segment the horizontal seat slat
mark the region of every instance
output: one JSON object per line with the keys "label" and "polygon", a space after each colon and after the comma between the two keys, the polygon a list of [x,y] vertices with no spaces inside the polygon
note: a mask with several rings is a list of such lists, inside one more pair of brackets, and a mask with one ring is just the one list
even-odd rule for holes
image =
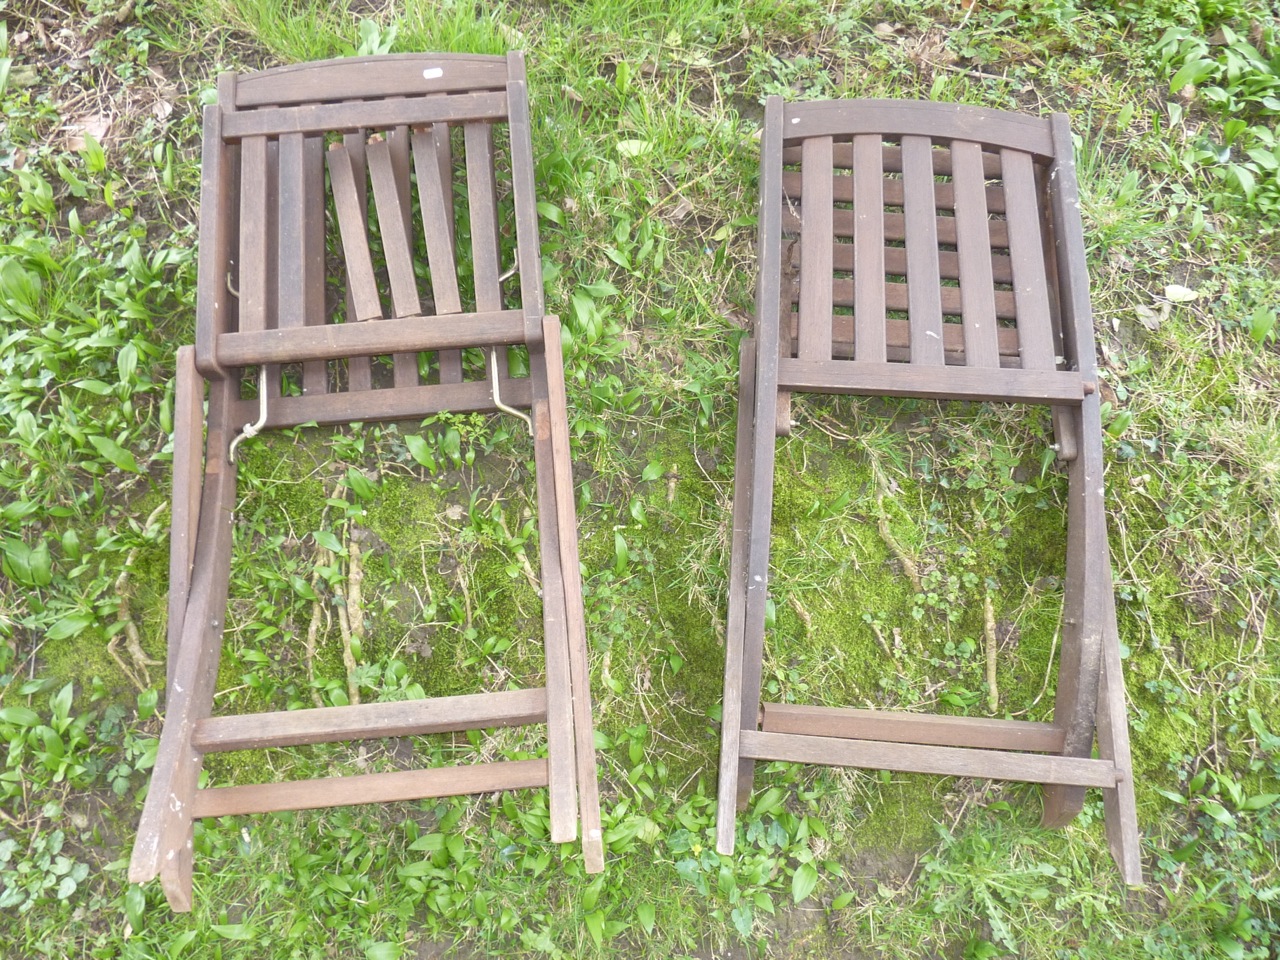
{"label": "horizontal seat slat", "polygon": [[[891,360],[905,360],[909,342],[909,327],[907,321],[899,319],[889,319],[884,322],[886,333],[886,346]],[[833,343],[836,356],[853,357],[847,350],[854,342],[855,325],[853,316],[846,314],[838,314],[833,317]],[[958,355],[957,363],[962,363],[966,346],[962,324],[949,323],[943,325],[944,352],[949,355]],[[1001,357],[1011,360],[1014,367],[1018,365],[1019,349],[1017,331],[1012,328],[1001,328],[997,331],[998,347]],[[791,336],[794,341],[797,334],[798,317],[794,312],[791,316]],[[841,344],[845,345],[845,353],[840,352]]]}
{"label": "horizontal seat slat", "polygon": [[197,723],[191,742],[201,752],[219,752],[390,737],[397,737],[531,724],[546,722],[546,690],[539,688],[420,700],[403,701],[206,718]]}
{"label": "horizontal seat slat", "polygon": [[[855,214],[853,210],[835,209],[832,217],[834,237],[853,238],[855,226]],[[904,213],[885,213],[884,218],[884,239],[891,241],[904,241],[906,237],[906,227]],[[955,218],[950,216],[935,217],[938,243],[956,245],[958,233]],[[1008,249],[1009,237],[1007,221],[993,219],[988,221],[991,247]],[[802,218],[790,207],[785,207],[782,216],[783,234],[799,235]]]}
{"label": "horizontal seat slat", "polygon": [[524,323],[522,310],[504,310],[488,313],[408,317],[374,322],[358,322],[310,327],[221,334],[217,339],[217,358],[224,367],[252,366],[264,363],[286,363],[456,348],[521,344],[524,340]]}
{"label": "horizontal seat slat", "polygon": [[[883,251],[884,274],[906,277],[906,252],[904,247],[886,246]],[[855,272],[855,243],[833,243],[833,269],[838,272]],[[1006,255],[992,254],[990,258],[992,265],[992,280],[997,283],[1011,284],[1013,278],[1011,259]],[[940,278],[958,280],[960,275],[959,256],[956,251],[939,251]],[[798,255],[802,256],[802,251],[797,246]]]}
{"label": "horizontal seat slat", "polygon": [[419,125],[442,122],[450,123],[505,119],[507,114],[506,92],[481,92],[469,94],[421,97],[367,102],[312,104],[284,107],[271,107],[225,114],[222,125],[223,141],[232,142],[248,136],[277,136],[288,133],[352,132],[369,128],[383,128],[398,125]]}
{"label": "horizontal seat slat", "polygon": [[985,749],[1060,753],[1063,747],[1064,731],[1053,724],[978,717],[958,717],[888,711],[787,704],[764,703],[762,726],[765,732],[901,743],[927,744]]}
{"label": "horizontal seat slat", "polygon": [[[495,411],[490,381],[484,380],[453,384],[431,384],[391,389],[375,389],[334,393],[316,396],[283,396],[270,400],[265,428],[276,429],[311,423],[326,425],[346,423],[353,421],[393,421],[419,418],[446,411],[458,413]],[[528,408],[531,403],[531,388],[528,378],[501,379],[500,394],[504,404],[517,408]],[[243,423],[255,422],[258,415],[258,400],[239,400],[236,405],[233,421]]]}
{"label": "horizontal seat slat", "polygon": [[279,783],[210,788],[196,791],[193,817],[217,817],[291,810],[299,810],[369,803],[381,803],[463,795],[503,790],[546,786],[548,782],[546,759],[531,759],[418,770],[324,778]]}
{"label": "horizontal seat slat", "polygon": [[[853,177],[845,175],[832,176],[832,201],[840,203],[852,203],[854,199]],[[883,180],[883,205],[900,206],[904,203],[904,188],[902,179],[889,177]],[[802,175],[796,171],[785,171],[783,175],[784,197],[794,200],[803,200]],[[937,183],[934,187],[936,208],[954,210],[955,202],[954,186],[950,183]],[[1005,210],[1005,200],[1003,187],[990,185],[985,188],[988,211],[1002,214]]]}
{"label": "horizontal seat slat", "polygon": [[772,760],[942,775],[1091,787],[1114,788],[1117,781],[1115,765],[1111,761],[919,744],[846,739],[744,730],[741,735],[741,756],[758,760]]}
{"label": "horizontal seat slat", "polygon": [[[887,310],[906,311],[909,305],[908,291],[909,287],[907,283],[886,282],[885,287],[885,306]],[[961,288],[945,286],[939,288],[942,315],[960,316],[962,312]],[[833,303],[837,306],[849,307],[854,305],[856,292],[854,280],[833,280]],[[1014,319],[1016,315],[1015,295],[1009,291],[994,291],[995,315],[998,319]]]}
{"label": "horizontal seat slat", "polygon": [[779,362],[779,389],[803,392],[1025,403],[1052,404],[1081,404],[1084,394],[1084,382],[1076,372],[949,366],[928,367],[903,363],[873,363],[851,360],[806,361],[783,357]]}
{"label": "horizontal seat slat", "polygon": [[[882,148],[882,165],[884,173],[901,172],[902,168],[901,149],[899,145],[885,144]],[[833,166],[838,169],[851,169],[854,165],[852,144],[848,142],[834,144]],[[940,176],[951,176],[953,172],[953,164],[951,152],[947,150],[935,150],[932,154],[934,174]],[[997,153],[984,151],[982,155],[984,178],[989,179],[999,179],[1001,175],[1000,157]],[[801,146],[791,146],[783,150],[783,163],[787,165],[800,164]]]}

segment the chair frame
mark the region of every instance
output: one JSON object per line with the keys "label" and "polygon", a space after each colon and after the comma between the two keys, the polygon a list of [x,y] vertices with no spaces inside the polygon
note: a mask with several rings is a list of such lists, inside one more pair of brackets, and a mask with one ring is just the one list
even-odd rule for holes
{"label": "chair frame", "polygon": [[[1043,826],[1063,826],[1081,810],[1088,786],[1102,789],[1109,846],[1126,884],[1142,884],[1142,871],[1103,495],[1103,450],[1086,261],[1069,123],[1065,115],[1038,118],[950,104],[865,100],[791,104],[773,96],[766,104],[761,152],[758,286],[754,338],[742,342],[716,849],[728,855],[735,845],[735,811],[749,802],[756,761],[771,760],[1034,782],[1044,785]],[[760,703],[776,437],[790,431],[790,394],[795,391],[1025,403],[1051,405],[1060,458],[1068,462],[1066,577],[1056,701],[1052,723]],[[784,266],[784,232],[799,235]],[[897,229],[906,248],[889,248],[885,238]],[[900,164],[901,181],[886,180],[889,161]],[[996,317],[1017,316],[1016,331],[1000,327]],[[940,270],[960,280],[959,289],[941,284]],[[853,315],[833,314],[833,301],[854,307]],[[1009,293],[997,290],[992,271],[1011,283]],[[1003,221],[991,218],[987,204],[1002,204]],[[782,335],[784,315],[795,304],[788,337]],[[853,211],[833,210],[833,200],[853,201]],[[905,284],[886,283],[886,272],[909,277]],[[833,270],[853,272],[852,282],[833,279]],[[939,252],[940,240],[957,244],[955,253]],[[907,319],[890,319],[887,310],[906,310]],[[944,313],[963,316],[963,323],[944,323]],[[901,205],[902,214],[884,214],[886,204]],[[800,162],[800,172],[784,172],[784,164]],[[938,216],[945,202],[955,219]]]}
{"label": "chair frame", "polygon": [[[194,819],[549,786],[551,841],[572,842],[579,826],[587,872],[604,867],[559,321],[544,310],[524,57],[420,54],[350,58],[219,77],[217,104],[205,107],[196,344],[178,349],[169,606],[167,713],[128,876],[135,883],[159,876],[170,905],[179,912],[192,908]],[[423,418],[435,413],[530,409],[534,445],[546,658],[545,688],[238,716],[211,715],[229,588],[236,486],[233,439],[258,416],[259,400],[240,398],[245,369],[257,367],[263,377],[265,413],[255,428]],[[199,788],[203,755],[212,752],[540,724],[547,725],[547,758],[241,786]],[[500,273],[492,126],[504,121],[509,129],[520,307],[506,310]],[[454,260],[451,127],[464,129],[476,311],[463,312]],[[325,323],[325,166],[347,264],[346,323]],[[369,253],[367,175],[370,179],[390,285],[391,317],[385,318]],[[412,265],[414,229],[425,230],[435,313],[422,310]],[[465,381],[461,350],[483,347],[498,378]],[[369,358],[394,354],[393,386],[375,388]],[[302,395],[281,396],[281,364],[301,365]],[[530,375],[509,376],[505,347],[528,347]],[[436,351],[439,382],[419,383],[418,351]],[[326,363],[344,361],[349,390],[332,390]],[[411,158],[425,222],[416,226],[411,219]],[[386,136],[366,142],[373,128]]]}

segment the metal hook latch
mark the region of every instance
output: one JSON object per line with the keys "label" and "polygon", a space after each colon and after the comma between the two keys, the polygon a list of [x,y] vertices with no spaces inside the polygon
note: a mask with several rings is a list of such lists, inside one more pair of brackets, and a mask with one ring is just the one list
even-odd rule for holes
{"label": "metal hook latch", "polygon": [[496,408],[503,412],[516,417],[525,422],[532,438],[534,434],[533,425],[530,417],[523,412],[507,405],[501,401],[499,385],[499,375],[497,363],[497,355],[498,347],[494,347],[489,350],[492,397]]}
{"label": "metal hook latch", "polygon": [[246,424],[230,444],[228,455],[229,462],[234,464],[236,448],[242,440],[254,437],[259,434],[266,424],[267,418],[267,392],[266,387],[267,381],[266,366],[259,366],[259,416],[256,422]]}

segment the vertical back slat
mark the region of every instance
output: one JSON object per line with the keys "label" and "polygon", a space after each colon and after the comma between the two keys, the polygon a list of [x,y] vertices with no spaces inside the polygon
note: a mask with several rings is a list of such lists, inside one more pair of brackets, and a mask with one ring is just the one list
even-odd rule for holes
{"label": "vertical back slat", "polygon": [[858,135],[853,140],[854,251],[855,317],[855,356],[858,361],[886,362],[885,295],[883,173],[883,144],[879,135]]}
{"label": "vertical back slat", "polygon": [[800,285],[798,355],[803,360],[829,360],[832,355],[831,336],[833,289],[832,247],[833,237],[833,137],[814,137],[804,140],[802,148],[801,287]]}
{"label": "vertical back slat", "polygon": [[[473,122],[465,125],[466,166],[471,228],[472,255],[477,312],[502,310],[502,299],[499,279],[500,275],[496,194],[492,133],[490,123]],[[507,373],[506,350],[498,350],[499,375],[505,377]]]}
{"label": "vertical back slat", "polygon": [[398,196],[401,201],[401,211],[405,235],[411,239],[414,234],[412,216],[410,173],[411,169],[410,146],[410,128],[402,125],[390,130],[388,136],[389,150]]}
{"label": "vertical back slat", "polygon": [[1005,186],[1010,253],[1020,350],[1023,369],[1049,370],[1055,368],[1050,312],[1040,224],[1038,199],[1031,156],[1021,151],[1005,149],[1001,151],[1002,174]]}
{"label": "vertical back slat", "polygon": [[[420,309],[409,236],[405,231],[403,209],[390,143],[384,139],[368,143],[367,158],[375,205],[391,289],[393,317],[416,316]],[[415,385],[417,381],[417,356],[411,353],[396,353],[394,357],[394,383],[396,387]]]}
{"label": "vertical back slat", "polygon": [[306,244],[307,222],[306,175],[304,157],[304,140],[301,132],[281,135],[279,153],[279,230],[277,248],[278,282],[278,327],[284,329],[304,326],[306,318],[306,295],[307,267]]}
{"label": "vertical back slat", "polygon": [[[347,153],[355,187],[356,205],[358,209],[360,236],[367,235],[367,173],[365,155],[366,135],[364,129],[343,135],[343,145]],[[367,357],[354,357],[347,360],[348,387],[352,392],[372,389],[371,359]],[[346,310],[345,316],[348,321],[362,319],[355,302],[349,280],[345,296]]]}
{"label": "vertical back slat", "polygon": [[[451,187],[444,177],[444,165],[441,161],[442,140],[447,153],[448,137],[446,126],[443,138],[436,129],[415,131],[412,140],[413,159],[416,171],[428,262],[430,270],[435,309],[437,315],[456,314],[462,311],[451,232],[452,222]],[[439,353],[440,383],[462,383],[461,350],[446,350]]]}
{"label": "vertical back slat", "polygon": [[244,139],[241,146],[240,235],[239,256],[239,332],[256,332],[266,329],[267,304],[268,196],[267,141],[262,136]]}
{"label": "vertical back slat", "polygon": [[[348,293],[355,312],[347,318],[362,321],[382,318],[382,311],[366,231],[362,191],[357,186],[353,158],[349,149],[335,145],[327,152],[327,161],[342,245],[348,283]],[[353,379],[352,389],[367,389],[368,385],[357,387]]]}
{"label": "vertical back slat", "polygon": [[902,145],[907,261],[908,305],[911,362],[934,365],[944,365],[941,294],[931,139],[920,136],[902,136]]}
{"label": "vertical back slat", "polygon": [[[279,321],[278,297],[279,281],[279,259],[270,255],[270,251],[277,250],[279,243],[280,218],[279,197],[279,140],[267,140],[266,210],[266,249],[268,253],[265,265],[266,277],[265,320],[267,329],[277,329]],[[267,366],[266,371],[267,396],[270,401],[281,396],[281,366],[276,364]]]}
{"label": "vertical back slat", "polygon": [[[517,257],[520,281],[520,297],[525,319],[526,338],[533,343],[540,337],[544,303],[534,175],[535,171],[532,151],[527,89],[522,79],[508,82],[509,130],[511,150],[512,186],[517,242]],[[514,71],[523,78],[523,60]]]}
{"label": "vertical back slat", "polygon": [[[324,144],[323,137],[314,136],[305,138],[303,155],[306,205],[304,259],[306,270],[305,296],[306,300],[304,319],[307,325],[324,325],[326,321],[325,257]],[[303,395],[316,395],[328,392],[328,364],[323,361],[312,361],[303,364]]]}
{"label": "vertical back slat", "polygon": [[998,368],[999,364],[992,257],[985,184],[982,166],[981,146],[976,142],[954,141],[951,146],[961,301],[965,338],[965,362],[967,366]]}

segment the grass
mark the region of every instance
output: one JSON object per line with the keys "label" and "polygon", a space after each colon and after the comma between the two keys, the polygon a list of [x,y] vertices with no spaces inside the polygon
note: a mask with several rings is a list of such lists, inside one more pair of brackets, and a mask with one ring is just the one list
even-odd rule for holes
{"label": "grass", "polygon": [[[115,6],[10,2],[0,45],[5,124],[0,133],[0,737],[8,745],[0,781],[0,955],[112,957],[532,956],[1271,957],[1280,939],[1277,862],[1280,688],[1275,603],[1280,585],[1276,307],[1275,39],[1267,9],[1251,1],[959,4],[624,2],[303,6],[274,0],[162,0]],[[200,106],[221,70],[386,50],[502,51],[528,50],[548,301],[571,335],[567,369],[608,857],[605,875],[584,877],[574,849],[550,846],[545,793],[205,822],[197,829],[196,911],[173,917],[156,887],[130,887],[124,875],[162,711],[173,348],[192,339]],[[1104,847],[1100,797],[1065,831],[1040,831],[1036,791],[1022,786],[764,764],[732,859],[712,844],[739,341],[754,301],[755,131],[767,96],[904,96],[1073,116],[1107,412],[1108,502],[1148,888],[1124,891]],[[766,686],[771,699],[1046,718],[1061,594],[1065,477],[1049,457],[1047,420],[985,407],[797,398],[794,435],[779,446]],[[537,682],[540,670],[529,440],[502,417],[271,435],[246,443],[218,709],[226,712],[463,692]],[[406,745],[391,742],[218,757],[207,765],[213,783],[387,769],[404,764]],[[415,740],[417,760],[529,756],[535,740],[510,733]],[[349,594],[353,546],[362,559],[364,630],[344,660],[336,600]],[[997,705],[986,682],[981,605],[989,596],[998,624]]]}

